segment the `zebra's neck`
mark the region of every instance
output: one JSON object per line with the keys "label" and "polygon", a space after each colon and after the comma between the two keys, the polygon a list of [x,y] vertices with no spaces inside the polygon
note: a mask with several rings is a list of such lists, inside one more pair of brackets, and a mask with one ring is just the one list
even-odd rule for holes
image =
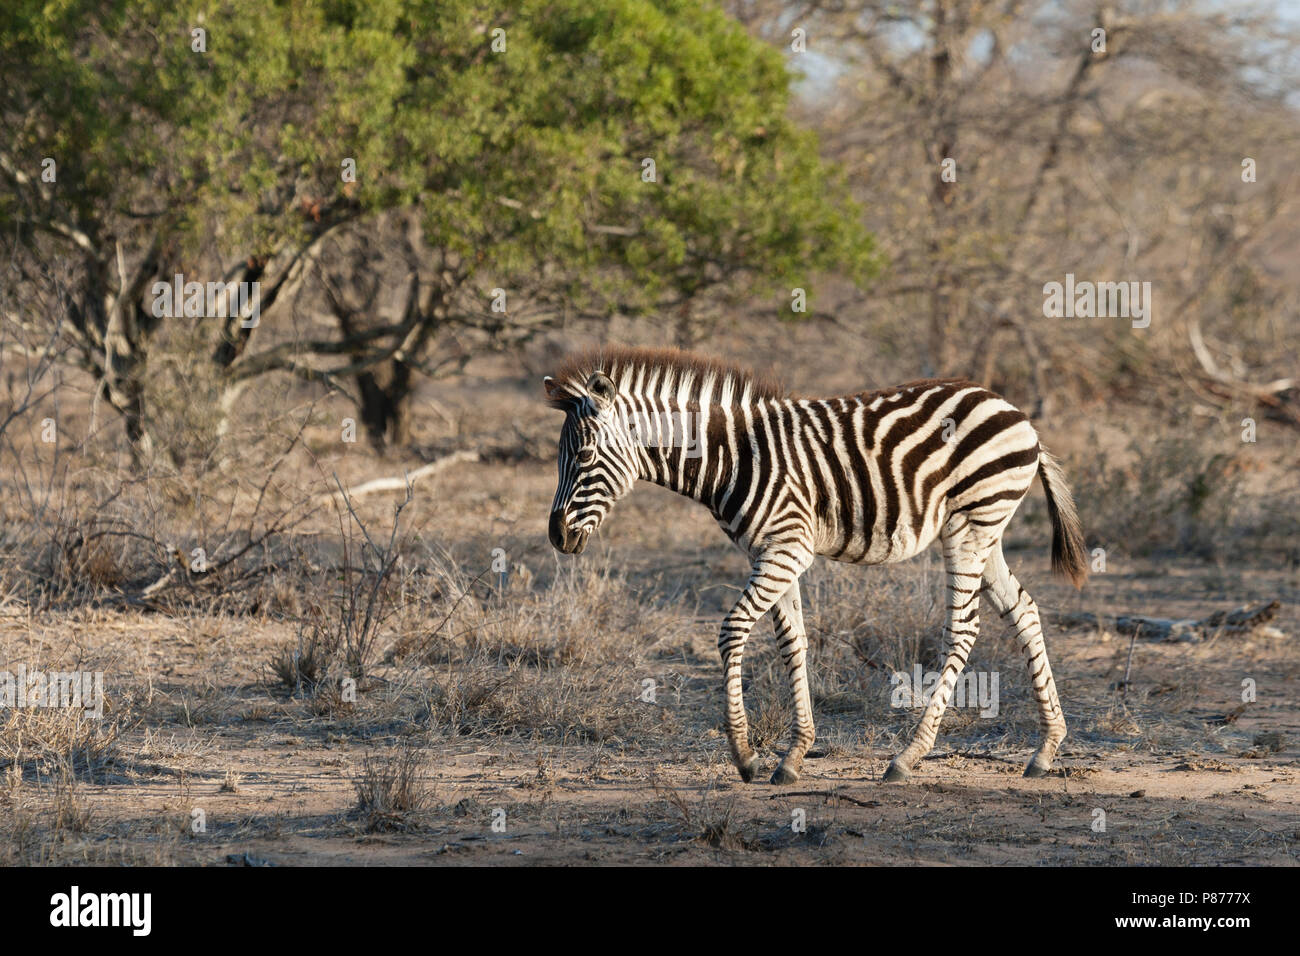
{"label": "zebra's neck", "polygon": [[628,415],[628,428],[635,433],[639,480],[649,481],[704,504],[715,512],[732,481],[732,464],[735,455],[734,436],[753,412],[738,403],[726,406],[692,399],[685,402],[640,400]]}

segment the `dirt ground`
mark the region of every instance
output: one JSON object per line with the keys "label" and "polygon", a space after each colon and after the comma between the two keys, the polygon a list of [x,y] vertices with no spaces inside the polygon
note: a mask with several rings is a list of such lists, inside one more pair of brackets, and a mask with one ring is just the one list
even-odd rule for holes
{"label": "dirt ground", "polygon": [[[892,569],[822,568],[806,590],[819,738],[802,780],[790,787],[742,783],[729,762],[721,729],[716,627],[744,565],[707,520],[687,514],[689,505],[651,488],[627,500],[578,571],[548,552],[540,517],[517,504],[549,498],[550,467],[527,463],[468,469],[438,485],[470,520],[491,512],[518,545],[516,582],[530,611],[476,646],[405,664],[401,623],[384,636],[389,648],[353,703],[287,689],[271,675],[272,652],[296,639],[292,621],[223,614],[173,615],[105,607],[37,612],[13,602],[0,610],[0,667],[71,665],[105,671],[106,724],[120,735],[93,760],[62,773],[40,759],[12,764],[0,790],[0,817],[10,862],[238,865],[837,864],[1295,865],[1300,834],[1300,657],[1294,651],[1300,583],[1296,572],[1168,560],[1120,561],[1077,595],[1046,572],[1046,543],[1033,528],[1008,556],[1048,617],[1048,644],[1070,730],[1050,778],[1021,777],[1037,733],[1023,669],[1010,634],[988,616],[971,667],[1001,674],[1002,712],[992,720],[951,708],[934,751],[905,785],[880,782],[887,761],[905,742],[920,712],[889,707],[886,675],[843,649],[863,635],[886,640],[853,615],[894,617],[899,631],[936,629],[934,556]],[[1098,628],[1052,624],[1055,612],[1085,610],[1191,616],[1276,597],[1283,603],[1274,631],[1177,643],[1134,642],[1128,689],[1129,638]],[[761,622],[750,644],[748,702],[761,754],[775,767],[786,719],[768,625]],[[402,762],[411,760],[411,805],[363,810],[357,790]],[[1255,681],[1257,700],[1240,706],[1244,679]],[[648,537],[662,546],[654,562],[643,561]],[[480,550],[487,552],[496,532],[488,520]],[[646,679],[656,682],[654,702],[641,699]],[[489,594],[463,602],[491,608]]]}

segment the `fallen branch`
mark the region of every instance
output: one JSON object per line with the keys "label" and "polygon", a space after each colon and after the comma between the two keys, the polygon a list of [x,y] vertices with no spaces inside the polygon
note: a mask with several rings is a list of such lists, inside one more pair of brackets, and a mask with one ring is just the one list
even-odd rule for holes
{"label": "fallen branch", "polygon": [[1066,626],[1081,625],[1104,627],[1115,632],[1162,642],[1199,641],[1215,635],[1245,635],[1261,629],[1269,636],[1281,636],[1281,632],[1272,627],[1264,628],[1275,616],[1280,607],[1280,601],[1275,600],[1230,611],[1218,611],[1200,619],[1175,619],[1130,615],[1111,616],[1080,612],[1057,614],[1058,623]]}
{"label": "fallen branch", "polygon": [[[452,453],[402,476],[376,479],[346,490],[346,496],[354,499],[369,494],[387,491],[403,491],[420,479],[433,474],[453,464],[468,461],[478,461],[479,457],[478,452],[461,450]],[[337,490],[322,495],[321,500],[327,501],[337,495],[342,495],[341,491]]]}
{"label": "fallen branch", "polygon": [[1291,400],[1300,384],[1300,380],[1290,378],[1280,379],[1265,383],[1254,383],[1239,380],[1222,370],[1215,361],[1204,341],[1198,320],[1191,318],[1187,324],[1188,339],[1194,356],[1203,370],[1206,388],[1217,397],[1231,401],[1243,395],[1266,407],[1279,419],[1293,426],[1300,427],[1300,410]]}

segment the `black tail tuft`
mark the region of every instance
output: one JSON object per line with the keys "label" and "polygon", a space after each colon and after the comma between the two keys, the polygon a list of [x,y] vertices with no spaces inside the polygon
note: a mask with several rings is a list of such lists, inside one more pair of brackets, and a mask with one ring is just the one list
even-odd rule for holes
{"label": "black tail tuft", "polygon": [[1069,579],[1076,588],[1081,588],[1087,577],[1087,561],[1082,526],[1070,491],[1059,462],[1040,446],[1039,475],[1045,491],[1049,515],[1053,530],[1052,551],[1052,572]]}

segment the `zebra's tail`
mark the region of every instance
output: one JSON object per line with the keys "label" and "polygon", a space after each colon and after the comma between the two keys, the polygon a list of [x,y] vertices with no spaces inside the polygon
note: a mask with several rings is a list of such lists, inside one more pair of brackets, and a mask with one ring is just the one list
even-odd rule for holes
{"label": "zebra's tail", "polygon": [[1086,553],[1082,526],[1070,491],[1059,462],[1040,445],[1038,471],[1045,493],[1053,533],[1051,562],[1053,572],[1070,580],[1076,588],[1081,588],[1087,577]]}

